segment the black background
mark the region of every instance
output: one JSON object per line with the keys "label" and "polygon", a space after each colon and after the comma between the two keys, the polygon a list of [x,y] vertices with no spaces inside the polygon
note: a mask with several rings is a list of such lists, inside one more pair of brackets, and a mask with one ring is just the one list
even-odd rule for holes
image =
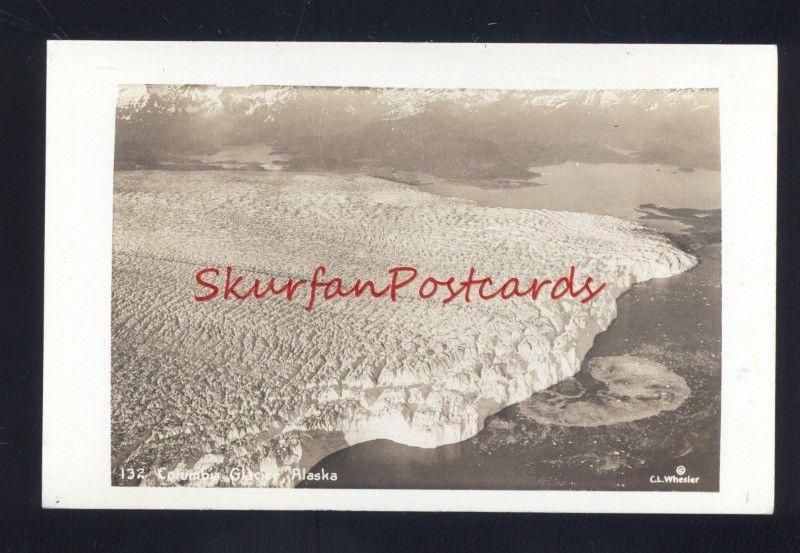
{"label": "black background", "polygon": [[[15,0],[0,2],[0,215],[2,300],[0,367],[0,544],[1,551],[82,551],[86,550],[241,551],[475,550],[570,551],[694,551],[703,546],[760,551],[800,551],[800,511],[797,482],[800,460],[798,446],[800,382],[797,339],[798,333],[795,238],[798,234],[798,185],[800,74],[800,9],[797,2],[570,2],[415,2],[239,1],[154,2]],[[119,511],[43,511],[40,507],[43,224],[44,220],[45,40],[60,39],[483,42],[686,43],[778,43],[780,84],[778,290],[776,515],[770,516],[495,515],[472,514]]]}

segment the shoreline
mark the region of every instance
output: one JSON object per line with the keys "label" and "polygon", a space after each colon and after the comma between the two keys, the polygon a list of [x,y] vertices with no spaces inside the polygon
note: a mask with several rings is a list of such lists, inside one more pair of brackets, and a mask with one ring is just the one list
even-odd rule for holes
{"label": "shoreline", "polygon": [[[594,337],[576,374],[544,391],[503,408],[487,418],[485,427],[473,437],[457,444],[446,445],[425,451],[381,440],[355,445],[321,460],[309,470],[339,471],[338,483],[303,482],[302,487],[445,489],[461,489],[468,487],[483,489],[575,489],[598,490],[628,489],[643,490],[687,490],[678,483],[659,483],[656,487],[650,480],[651,473],[668,474],[672,469],[669,461],[656,456],[650,463],[634,470],[626,469],[624,456],[613,454],[597,463],[608,471],[628,475],[617,482],[592,479],[586,474],[569,476],[573,479],[565,483],[558,475],[542,476],[541,484],[536,485],[536,478],[526,484],[516,478],[511,482],[498,482],[492,477],[479,481],[470,476],[481,464],[497,462],[488,447],[501,447],[509,439],[513,450],[520,440],[536,444],[536,438],[530,438],[531,432],[549,434],[587,436],[581,428],[550,430],[529,420],[520,414],[533,397],[560,388],[576,378],[586,386],[593,387],[586,368],[591,361],[609,355],[620,355],[619,347],[607,343],[616,341],[610,334],[618,334],[626,323],[616,316],[608,327]],[[619,423],[597,427],[601,432],[624,436],[624,427],[635,427],[634,435],[642,435],[639,429],[654,426],[665,428],[660,420],[674,420],[678,413],[686,410],[686,402],[694,405],[692,409],[705,409],[697,406],[705,401],[697,396],[711,394],[712,411],[707,420],[709,439],[697,443],[711,449],[705,454],[695,448],[677,445],[677,453],[687,466],[705,466],[704,478],[690,489],[700,491],[712,491],[718,488],[718,467],[714,463],[719,454],[718,434],[719,430],[719,373],[717,368],[710,385],[697,386],[697,375],[678,370],[690,384],[692,392],[687,400],[677,408],[628,423]],[[719,270],[719,244],[713,241],[703,244],[702,231],[669,239],[684,252],[697,257],[698,263],[683,273],[666,279],[653,279],[634,284],[616,298],[617,311],[627,312],[623,318],[629,318],[631,306],[640,303],[648,294],[648,289],[671,289],[680,294],[693,294],[692,289],[685,289],[685,282],[701,278],[700,272]],[[373,468],[364,470],[366,475],[348,477],[341,469],[351,464]],[[646,353],[645,359],[657,359],[663,363],[671,359],[663,354]],[[525,427],[528,438],[511,437],[519,426]],[[646,447],[658,449],[659,445],[649,438]],[[389,463],[379,469],[376,463],[380,457]],[[673,372],[682,366],[667,362]],[[586,483],[577,487],[574,479],[583,479]],[[650,335],[657,335],[657,329],[650,329]],[[520,462],[509,462],[510,466],[517,467]],[[680,279],[678,283],[669,284],[672,279]],[[393,480],[391,476],[393,472],[400,475]],[[415,467],[412,473],[407,472],[409,466]],[[558,458],[557,449],[550,450]],[[423,471],[424,477],[413,473]],[[581,455],[571,450],[570,455]],[[671,444],[671,438],[664,441]]]}
{"label": "shoreline", "polygon": [[[555,381],[571,376],[580,369],[582,359],[593,344],[597,334],[605,330],[615,319],[619,295],[637,279],[650,279],[677,274],[675,270],[688,262],[689,266],[681,268],[679,272],[684,270],[695,264],[695,260],[670,244],[668,260],[663,258],[664,251],[659,257],[658,251],[661,246],[667,246],[668,241],[663,238],[656,238],[655,233],[649,236],[635,226],[620,225],[621,221],[615,221],[593,215],[558,214],[547,210],[542,211],[531,220],[545,219],[549,221],[555,217],[555,221],[581,221],[598,223],[603,231],[612,232],[611,236],[630,234],[629,239],[638,234],[645,242],[650,241],[650,251],[639,250],[632,258],[641,260],[641,266],[628,268],[630,274],[620,275],[621,280],[613,286],[614,300],[610,304],[613,308],[602,314],[603,320],[597,321],[597,314],[582,322],[598,326],[591,331],[583,326],[579,331],[571,327],[562,330],[572,333],[578,332],[580,338],[559,357],[559,366],[551,366],[546,370],[555,374],[541,376],[531,368],[516,375],[506,375],[505,385],[504,400],[493,407],[492,412],[528,398],[534,391],[544,389],[553,382],[556,373],[560,375]],[[312,461],[318,455],[326,456],[326,451],[312,447],[312,452],[308,452],[309,446],[303,443],[308,435],[314,434],[319,440],[319,435],[313,427],[306,427],[308,423],[299,422],[301,426],[295,426],[292,422],[284,428],[284,433],[275,441],[270,441],[269,449],[275,452],[275,456],[270,455],[260,459],[268,465],[280,466],[289,470]],[[441,421],[445,426],[432,420],[430,424],[424,422],[421,426],[416,422],[416,417],[419,413],[415,410],[413,423],[416,429],[412,428],[412,421],[404,419],[412,431],[405,440],[412,443],[418,442],[420,430],[427,435],[437,432],[435,444],[462,442],[470,436],[474,436],[485,423],[490,406],[484,402],[479,413],[473,409],[452,421],[446,418]],[[341,426],[344,419],[335,423],[341,425],[337,432],[345,436],[344,443],[353,443],[374,438],[376,434],[371,427],[376,425],[381,430],[377,435],[385,434],[385,423],[372,421],[371,408],[364,413],[359,413],[360,418],[354,418],[355,424],[347,423]],[[381,373],[381,378],[385,378],[390,390],[404,383],[405,375],[389,370],[387,374]],[[240,447],[236,433],[226,439],[222,439],[222,443],[229,442],[234,449]],[[450,407],[448,398],[444,405],[437,409],[447,413],[452,408],[464,409],[454,404]],[[524,209],[507,213],[517,218],[522,222]],[[621,245],[623,255],[628,255],[626,249],[629,245]],[[390,403],[386,407],[391,407],[388,412],[395,412],[394,405]],[[489,214],[481,209],[478,213],[485,217]],[[466,209],[455,202],[454,207],[460,209]],[[362,185],[362,183],[351,183],[344,186]],[[338,448],[343,444],[337,440],[334,440]],[[410,400],[406,398],[402,403],[407,406]],[[384,407],[379,407],[374,413],[379,413]],[[292,434],[296,429],[301,435]],[[547,377],[543,382],[536,380]],[[425,408],[420,414],[426,415]],[[166,437],[171,440],[173,433]],[[133,201],[137,197],[131,197],[129,201]],[[525,222],[529,216],[524,214]],[[438,435],[440,425],[441,436]],[[451,422],[456,425],[451,428]],[[237,462],[232,458],[231,463]],[[625,244],[624,240],[619,244]]]}
{"label": "shoreline", "polygon": [[[311,430],[299,439],[299,448],[291,448],[299,452],[297,463],[285,467],[272,457],[262,458],[260,470],[252,470],[239,466],[226,470],[224,474],[215,472],[216,480],[212,477],[210,485],[214,487],[250,487],[255,488],[292,487],[305,483],[305,479],[295,482],[294,474],[298,470],[312,475],[325,472],[324,461],[331,456],[351,448],[377,441],[388,440],[380,436],[386,421],[378,420],[371,423],[377,428],[363,427],[355,433],[347,429],[329,432]],[[547,389],[543,388],[524,391],[524,387],[518,387],[522,392],[519,396],[503,403],[495,403],[485,400],[481,401],[476,418],[474,430],[465,432],[463,426],[455,430],[454,438],[430,442],[430,435],[426,435],[422,441],[411,427],[407,428],[405,440],[396,435],[392,442],[402,446],[432,450],[462,443],[473,438],[483,431],[488,421],[503,411],[529,399],[535,394]],[[196,485],[207,486],[209,481],[199,478],[187,478],[181,483],[164,482],[159,473],[181,472],[204,471],[208,464],[208,457],[215,454],[197,450],[192,457],[198,460],[192,469],[187,469],[183,460],[172,466],[162,466],[149,470],[139,485],[149,487]],[[648,280],[634,283],[615,297],[614,302],[615,309],[605,322],[591,321],[597,328],[577,342],[571,357],[578,360],[577,368],[564,378],[570,378],[580,371],[584,359],[593,346],[597,337],[607,330],[616,318],[618,300],[636,285]],[[231,470],[244,474],[236,483],[228,482],[220,485],[220,480],[230,474]],[[118,464],[112,466],[113,486],[137,485],[116,479],[119,468]],[[257,479],[260,474],[269,477],[270,485],[265,485]],[[408,422],[401,417],[394,422],[407,426]],[[560,381],[549,386],[559,385]]]}

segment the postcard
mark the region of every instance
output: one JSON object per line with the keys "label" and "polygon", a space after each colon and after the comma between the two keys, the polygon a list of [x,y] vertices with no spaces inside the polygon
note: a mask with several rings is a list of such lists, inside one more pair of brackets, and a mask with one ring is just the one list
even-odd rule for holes
{"label": "postcard", "polygon": [[58,42],[48,47],[43,473],[43,506],[57,508],[332,509],[459,511],[770,513],[773,505],[776,167],[776,51],[770,46]]}

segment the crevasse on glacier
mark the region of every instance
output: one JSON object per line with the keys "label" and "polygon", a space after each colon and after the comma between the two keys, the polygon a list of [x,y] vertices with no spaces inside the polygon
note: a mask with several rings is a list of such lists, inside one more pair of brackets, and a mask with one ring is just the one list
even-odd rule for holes
{"label": "crevasse on glacier", "polygon": [[[605,330],[616,315],[616,298],[637,281],[673,276],[697,262],[660,235],[632,222],[592,214],[480,207],[468,201],[435,196],[372,177],[278,173],[240,173],[139,171],[116,174],[112,314],[112,466],[147,466],[145,485],[205,485],[292,486],[295,467],[309,468],[326,455],[348,445],[379,437],[426,448],[467,439],[479,431],[486,416],[576,373],[596,334]],[[430,274],[459,274],[472,265],[489,275],[557,274],[570,265],[608,284],[605,291],[589,303],[549,301],[459,302],[446,305],[408,297],[396,302],[355,301],[326,302],[308,313],[282,301],[199,304],[193,301],[194,270],[205,265],[233,265],[242,273],[301,276],[320,263],[346,277],[378,278],[387,268],[404,262]],[[164,479],[159,474],[174,469],[212,471],[209,479]],[[247,467],[247,476],[233,481],[228,474],[235,467]]]}

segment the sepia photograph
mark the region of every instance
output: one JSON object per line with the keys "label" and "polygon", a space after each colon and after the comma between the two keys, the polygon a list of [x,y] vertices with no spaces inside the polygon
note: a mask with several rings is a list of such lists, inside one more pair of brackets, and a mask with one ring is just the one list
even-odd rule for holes
{"label": "sepia photograph", "polygon": [[715,491],[719,485],[721,351],[721,203],[719,95],[716,89],[619,89],[521,90],[268,86],[165,85],[138,83],[118,86],[114,148],[110,479],[114,486],[413,488],[453,489]]}
{"label": "sepia photograph", "polygon": [[503,3],[342,3],[313,0],[251,3],[69,3],[24,0],[0,11],[5,190],[9,255],[0,442],[5,494],[0,494],[0,551],[529,551],[694,551],[715,544],[759,550],[800,551],[796,494],[798,372],[792,368],[796,314],[790,289],[797,166],[798,7],[787,3]]}
{"label": "sepia photograph", "polygon": [[48,508],[223,509],[552,512],[764,513],[773,506],[775,232],[774,48],[713,46],[110,43],[60,42],[49,50],[42,504]]}

